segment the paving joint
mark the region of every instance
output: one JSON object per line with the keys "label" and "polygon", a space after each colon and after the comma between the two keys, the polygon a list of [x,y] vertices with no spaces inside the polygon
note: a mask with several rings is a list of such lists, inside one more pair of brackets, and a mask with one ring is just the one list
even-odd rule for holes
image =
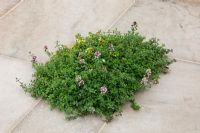
{"label": "paving joint", "polygon": [[19,118],[11,127],[8,131],[10,133],[11,133],[25,120],[33,111],[41,102],[42,100],[41,99],[35,103],[27,112],[26,110],[26,113]]}
{"label": "paving joint", "polygon": [[20,5],[25,1],[23,0],[21,0],[14,5],[14,6],[4,13],[2,13],[4,14],[0,16],[0,20],[1,20],[11,13],[12,12]]}
{"label": "paving joint", "polygon": [[100,128],[97,133],[101,133],[107,124],[107,122],[104,122]]}
{"label": "paving joint", "polygon": [[179,58],[173,58],[176,59],[178,61],[189,63],[193,64],[200,65],[200,62],[198,61],[187,60]]}
{"label": "paving joint", "polygon": [[5,56],[3,57],[14,59],[26,62],[27,62],[29,61],[22,58],[19,58],[11,56],[5,54],[1,54],[0,52],[0,56]]}
{"label": "paving joint", "polygon": [[107,26],[106,30],[111,30],[109,29],[113,28],[114,24],[115,26],[116,24],[128,11],[135,5],[136,1],[137,0],[131,0],[133,1],[130,6],[127,7],[119,16],[115,19],[114,20],[109,26]]}

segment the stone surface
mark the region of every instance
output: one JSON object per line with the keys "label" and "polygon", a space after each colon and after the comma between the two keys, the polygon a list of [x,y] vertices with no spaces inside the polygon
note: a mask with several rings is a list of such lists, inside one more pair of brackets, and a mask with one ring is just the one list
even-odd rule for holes
{"label": "stone surface", "polygon": [[14,4],[16,4],[21,0],[0,0],[0,17],[14,6],[16,5]]}
{"label": "stone surface", "polygon": [[174,49],[174,57],[190,60],[196,61],[200,61],[200,5],[191,5],[187,3],[177,2],[177,0],[166,1],[158,0],[137,0],[135,6],[113,27],[117,27],[121,31],[126,32],[130,27],[133,21],[137,21],[139,26],[138,28],[141,33],[149,38],[154,37],[158,38],[161,42],[165,43],[168,48]]}
{"label": "stone surface", "polygon": [[79,118],[74,120],[68,121],[65,119],[64,118],[64,114],[59,111],[55,110],[53,110],[51,111],[49,106],[45,103],[41,102],[39,105],[23,122],[14,129],[13,133],[63,133],[67,132],[74,133],[97,133],[100,128],[103,124],[103,121],[102,121],[96,117],[92,116],[90,116]]}
{"label": "stone surface", "polygon": [[[15,81],[15,77],[19,77],[22,81],[27,82],[31,79],[32,71],[31,64],[19,59],[29,60],[28,52],[31,51],[38,56],[39,61],[44,60],[47,58],[45,54],[41,54],[43,50],[43,45],[48,45],[49,49],[54,49],[57,39],[70,47],[72,42],[75,40],[74,35],[79,32],[84,35],[90,31],[94,32],[100,29],[107,29],[120,14],[131,5],[132,0],[95,0],[97,1],[87,0],[83,2],[80,0],[76,1],[70,0],[44,0],[40,1],[30,0],[25,0],[12,12],[0,20],[0,39],[1,37],[0,48],[0,71],[1,75],[0,80],[0,133],[6,133],[13,129],[32,108],[39,101],[36,101],[22,90]],[[68,122],[64,119],[64,114],[57,111],[50,111],[47,105],[40,104],[28,118],[23,121],[24,125],[19,125],[14,132],[35,132],[39,131],[44,132],[63,132],[67,131],[74,132],[86,132],[84,133],[96,132],[101,126],[103,122],[95,117],[82,118]],[[0,16],[2,15],[16,4],[17,0],[0,0]],[[19,58],[21,59],[10,58],[2,55],[7,55],[13,57]]]}
{"label": "stone surface", "polygon": [[200,65],[197,65],[180,62],[176,62],[170,66],[171,71],[168,75],[161,76],[159,84],[154,86],[151,88],[143,91],[136,94],[136,101],[140,104],[142,108],[138,111],[133,111],[127,104],[124,108],[122,117],[119,117],[107,125],[101,133],[130,133],[134,132],[139,133],[199,133],[200,129],[200,112],[200,96],[199,98],[200,90]]}
{"label": "stone surface", "polygon": [[32,108],[32,106],[38,101],[36,101],[32,98],[24,93],[23,89],[20,87],[18,83],[16,83],[16,77],[20,78],[22,81],[27,82],[30,80],[32,72],[31,64],[24,61],[7,57],[0,55],[0,75],[1,73],[0,80],[0,129],[0,133],[8,133],[9,130],[28,110]]}
{"label": "stone surface", "polygon": [[[56,39],[71,46],[71,42],[73,42],[75,33],[80,32],[85,35],[89,31],[95,31],[99,29],[106,29],[123,10],[131,4],[132,0],[96,0],[95,2],[91,0],[81,1],[59,0],[61,1],[49,0],[36,1],[34,0],[26,0],[13,12],[0,21],[0,53],[23,59],[28,59],[28,51],[32,51],[43,61],[46,57],[41,52],[44,45],[48,45],[52,49],[54,48]],[[136,100],[142,107],[140,111],[134,111],[127,105],[124,106],[123,117],[117,117],[103,129],[102,133],[128,133],[132,132],[141,133],[199,133],[200,129],[200,100],[199,96],[200,92],[200,65],[177,62],[170,66],[171,71],[168,75],[161,76],[160,84],[154,86],[150,89],[140,92],[136,96]],[[192,5],[176,2],[178,0],[137,0],[135,6],[113,27],[118,27],[121,31],[125,32],[129,29],[132,22],[137,21],[139,25],[139,31],[144,35],[151,37],[156,37],[166,44],[167,48],[173,48],[174,52],[173,56],[176,57],[196,61],[200,61],[200,9],[198,5]],[[22,117],[38,102],[24,93],[22,89],[15,83],[15,77],[20,77],[23,81],[28,82],[31,78],[32,71],[31,64],[21,60],[0,55],[0,71],[1,75],[0,80],[0,133],[6,133],[10,131],[19,120]],[[50,107],[45,103],[41,102],[20,124],[16,126],[12,132],[19,133],[34,133],[38,132],[51,133],[61,133],[65,132],[76,133],[97,133],[103,123],[99,118],[93,116],[89,116],[70,121],[64,120],[64,114],[56,110],[50,111]]]}
{"label": "stone surface", "polygon": [[42,55],[44,45],[48,45],[50,49],[54,49],[57,40],[71,47],[73,41],[75,41],[74,35],[80,32],[84,35],[90,31],[95,32],[101,29],[105,29],[110,26],[115,19],[128,7],[132,4],[132,0],[85,0],[84,2],[80,0],[26,0],[22,4],[15,9],[15,11],[8,15],[0,21],[0,36],[1,40],[0,45],[0,53],[14,57],[20,58],[27,59],[28,52],[31,51],[37,55],[38,55],[40,60],[46,59],[43,53]]}
{"label": "stone surface", "polygon": [[194,3],[195,4],[200,3],[200,0],[180,0],[178,1],[185,2]]}

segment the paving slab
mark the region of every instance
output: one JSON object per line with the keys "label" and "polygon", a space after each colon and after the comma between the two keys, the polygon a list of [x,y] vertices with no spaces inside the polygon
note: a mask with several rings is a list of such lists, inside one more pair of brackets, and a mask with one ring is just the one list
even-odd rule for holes
{"label": "paving slab", "polygon": [[200,90],[200,65],[191,64],[182,62],[176,62],[170,66],[171,71],[169,74],[161,76],[159,84],[154,86],[151,88],[143,91],[136,94],[136,100],[141,106],[141,110],[137,111],[133,111],[128,105],[124,106],[123,115],[114,120],[110,123],[103,129],[102,133],[134,133],[132,132],[141,133],[199,133],[200,131],[200,114],[200,96],[199,98]]}
{"label": "paving slab", "polygon": [[46,59],[43,53],[42,55],[44,45],[48,45],[49,49],[54,49],[57,40],[69,46],[75,41],[75,34],[80,33],[84,35],[90,31],[95,32],[101,29],[107,29],[118,16],[132,4],[133,0],[84,0],[84,2],[81,0],[25,0],[11,13],[2,19],[0,21],[0,36],[1,40],[0,45],[0,53],[10,56],[24,59],[28,59],[27,55],[28,55],[29,50],[39,56],[39,60]]}
{"label": "paving slab", "polygon": [[174,56],[178,58],[195,61],[200,61],[200,8],[200,4],[192,4],[181,2],[176,1],[178,0],[137,0],[134,6],[131,10],[129,10],[127,14],[122,17],[114,27],[119,29],[120,31],[125,32],[129,29],[133,21],[137,21],[139,26],[138,31],[149,38],[155,37],[161,40],[161,42],[165,43],[168,48],[174,49]]}
{"label": "paving slab", "polygon": [[194,4],[199,4],[200,2],[200,0],[180,0],[178,1],[184,2],[188,2]]}
{"label": "paving slab", "polygon": [[47,103],[41,102],[37,107],[32,113],[28,115],[26,119],[14,129],[12,133],[97,133],[100,128],[103,124],[103,121],[100,119],[94,116],[90,116],[84,117],[69,121],[64,118],[65,115],[59,111],[55,110],[53,110],[51,111],[49,106]]}
{"label": "paving slab", "polygon": [[[126,7],[130,6],[131,0],[126,0],[122,1],[118,0],[96,0],[95,2],[91,0],[82,1],[62,0],[58,1],[50,0],[36,1],[34,0],[25,1],[13,12],[0,21],[0,53],[27,60],[29,50],[39,56],[39,60],[44,60],[46,57],[41,53],[43,45],[47,45],[52,49],[54,48],[56,39],[69,45],[70,47],[74,40],[74,36],[77,32],[81,32],[84,36],[88,31],[96,31],[99,29],[106,29],[118,16]],[[170,74],[161,77],[159,84],[136,95],[136,99],[142,106],[141,111],[132,111],[128,105],[124,106],[123,116],[117,118],[110,123],[103,129],[102,133],[128,133],[132,132],[159,133],[169,133],[173,132],[180,133],[199,133],[200,129],[200,100],[199,96],[200,92],[200,65],[177,62],[170,66],[171,70]],[[196,61],[200,61],[200,10],[199,6],[180,3],[173,0],[164,2],[160,0],[138,0],[136,4],[114,27],[118,27],[123,32],[127,31],[133,21],[139,22],[139,31],[144,35],[151,37],[157,37],[169,47],[174,49],[174,57]],[[15,85],[15,77],[21,77],[23,81],[27,82],[31,79],[32,70],[31,65],[25,61],[0,56],[1,65],[0,66],[0,73],[5,76],[0,77],[0,91],[5,93],[0,93],[0,132],[7,133],[31,107],[37,103],[34,99],[26,95],[20,87]],[[77,133],[96,133],[103,123],[99,118],[93,116],[89,116],[70,121],[64,120],[64,114],[56,110],[50,111],[48,104],[42,102],[16,126],[12,132],[21,133],[33,133],[37,132],[58,133],[68,132]]]}
{"label": "paving slab", "polygon": [[[87,0],[83,2],[80,0],[76,1],[70,0],[59,0],[61,1],[49,0],[38,1],[32,0],[27,0],[21,2],[14,10],[2,18],[0,18],[0,36],[1,40],[0,45],[0,54],[4,54],[0,57],[1,62],[0,69],[0,73],[7,76],[6,77],[2,76],[0,79],[0,91],[2,92],[0,95],[0,132],[5,133],[9,132],[19,124],[23,119],[33,108],[38,102],[29,96],[25,95],[23,91],[15,82],[15,77],[21,77],[22,81],[26,82],[30,81],[32,72],[31,64],[21,60],[7,57],[3,55],[22,59],[29,60],[28,52],[31,51],[38,56],[38,60],[42,61],[48,58],[42,53],[44,45],[48,45],[49,49],[54,49],[57,40],[64,43],[70,47],[75,40],[74,36],[79,32],[84,35],[90,31],[94,32],[100,29],[106,29],[132,4],[133,0],[95,0],[97,1]],[[37,122],[35,126],[28,125],[27,132],[31,129],[33,132],[38,130],[50,132],[55,132],[59,131],[64,132],[68,130],[75,132],[82,130],[81,132],[96,132],[98,128],[100,128],[102,121],[93,117],[82,118],[66,124],[62,114],[59,112],[52,112],[48,110],[49,108],[40,104],[33,114],[38,111],[42,112],[35,115],[37,115],[33,122],[41,117],[41,122],[44,118],[44,126],[39,126]],[[0,0],[0,16],[2,16],[18,2],[17,0]],[[46,129],[49,125],[49,121],[53,121],[51,127],[57,126],[56,130]],[[46,117],[41,113],[49,114]],[[54,116],[48,119],[49,116]],[[38,126],[42,128],[37,129]]]}
{"label": "paving slab", "polygon": [[20,0],[0,0],[0,17],[14,7]]}
{"label": "paving slab", "polygon": [[28,95],[25,94],[23,89],[16,82],[16,77],[20,78],[20,79],[26,83],[31,79],[31,75],[33,71],[30,63],[17,59],[11,58],[4,56],[0,55],[0,75],[1,73],[0,80],[0,129],[0,133],[8,133],[9,131],[19,120],[28,111],[38,102],[32,98]]}

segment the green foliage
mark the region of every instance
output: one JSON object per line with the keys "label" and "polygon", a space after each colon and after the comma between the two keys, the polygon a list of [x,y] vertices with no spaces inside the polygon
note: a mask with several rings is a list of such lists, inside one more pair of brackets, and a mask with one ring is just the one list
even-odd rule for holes
{"label": "green foliage", "polygon": [[135,102],[132,102],[131,107],[135,110],[139,110],[141,108],[140,105]]}
{"label": "green foliage", "polygon": [[141,107],[134,102],[134,94],[138,91],[148,86],[154,82],[152,81],[157,81],[161,73],[166,71],[167,67],[171,62],[167,54],[171,51],[167,49],[155,39],[148,40],[136,32],[137,27],[133,24],[132,30],[127,33],[123,34],[116,30],[112,32],[105,33],[100,31],[96,33],[89,33],[88,36],[84,37],[79,34],[76,37],[76,41],[73,47],[70,49],[64,45],[58,44],[57,46],[58,50],[53,53],[48,51],[47,45],[45,47],[45,51],[50,58],[46,63],[38,63],[35,55],[32,60],[35,71],[33,75],[33,79],[29,85],[26,85],[20,82],[22,87],[34,97],[46,100],[53,108],[57,108],[66,113],[67,118],[70,119],[89,114],[93,114],[98,115],[104,118],[108,121],[112,119],[115,114],[120,114],[122,109],[122,105],[127,102],[132,102],[131,107],[137,110]]}

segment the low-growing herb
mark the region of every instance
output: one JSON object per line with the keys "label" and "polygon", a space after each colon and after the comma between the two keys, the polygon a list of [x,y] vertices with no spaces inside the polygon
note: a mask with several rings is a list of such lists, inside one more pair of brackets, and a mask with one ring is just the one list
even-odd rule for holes
{"label": "low-growing herb", "polygon": [[79,34],[76,35],[76,41],[71,49],[67,48],[67,46],[57,43],[57,52],[49,52],[48,46],[44,46],[44,50],[50,58],[46,63],[39,63],[36,56],[32,54],[32,62],[34,70],[33,79],[29,85],[25,85],[17,79],[21,86],[34,97],[46,100],[53,108],[57,108],[66,113],[68,119],[70,119],[89,114],[95,114],[104,118],[108,121],[113,118],[114,114],[121,113],[123,103],[131,102],[131,107],[137,111],[140,107],[135,101],[134,98],[135,93],[141,89],[147,87],[153,83],[158,83],[159,75],[164,72],[165,73],[171,61],[168,54],[171,50],[165,48],[163,44],[159,43],[156,38],[148,40],[137,32],[137,23],[134,22],[130,31],[126,33],[120,33],[119,31],[115,30],[111,32],[105,32],[89,33],[88,36],[84,37]]}

